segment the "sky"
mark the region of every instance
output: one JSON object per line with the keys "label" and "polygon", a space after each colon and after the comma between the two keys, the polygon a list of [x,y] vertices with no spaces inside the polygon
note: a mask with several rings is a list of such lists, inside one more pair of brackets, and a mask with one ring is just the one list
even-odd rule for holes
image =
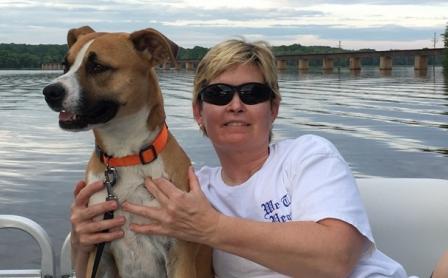
{"label": "sky", "polygon": [[434,47],[434,36],[436,40],[436,47],[443,47],[443,37],[448,21],[448,0],[368,0],[364,1],[342,0],[179,0],[0,0],[0,43],[53,44],[66,44],[66,35],[69,29],[88,25],[97,31],[108,32],[131,32],[150,27],[158,30],[180,46],[186,48],[197,46],[210,47],[225,39],[243,37],[250,41],[263,40],[274,46],[296,44],[308,46],[320,45],[355,50],[366,48],[372,48],[377,50],[430,48]]}

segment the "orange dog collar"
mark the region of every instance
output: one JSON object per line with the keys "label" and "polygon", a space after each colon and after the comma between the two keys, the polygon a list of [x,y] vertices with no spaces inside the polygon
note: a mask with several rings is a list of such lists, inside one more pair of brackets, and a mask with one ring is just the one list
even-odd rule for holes
{"label": "orange dog collar", "polygon": [[119,167],[132,166],[141,164],[143,165],[148,164],[155,160],[160,153],[162,152],[166,145],[168,140],[168,128],[166,124],[164,124],[163,128],[156,137],[151,145],[147,146],[140,150],[139,154],[130,155],[122,157],[112,157],[108,155],[97,145],[95,149],[96,153],[102,162],[109,167]]}

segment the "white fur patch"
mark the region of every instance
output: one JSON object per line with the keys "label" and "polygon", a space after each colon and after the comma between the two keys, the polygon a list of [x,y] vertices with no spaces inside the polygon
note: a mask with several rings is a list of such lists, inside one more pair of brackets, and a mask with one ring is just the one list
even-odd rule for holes
{"label": "white fur patch", "polygon": [[103,175],[99,175],[94,173],[90,171],[87,174],[87,181],[85,182],[90,183],[92,183],[99,180],[101,180],[105,177]]}
{"label": "white fur patch", "polygon": [[61,76],[55,79],[52,83],[60,83],[65,89],[67,94],[63,102],[63,109],[71,112],[74,112],[79,104],[80,99],[81,87],[77,76],[77,72],[81,67],[82,63],[83,65],[84,58],[90,45],[92,44],[94,40],[91,40],[85,44],[81,49],[77,55],[75,61],[68,72]]}
{"label": "white fur patch", "polygon": [[[106,190],[104,189],[99,192],[95,194],[90,198],[89,203],[90,205],[98,203],[104,202],[107,195]],[[97,181],[103,181],[104,179],[104,174],[100,173],[95,173],[91,171],[87,171],[87,179],[86,183],[89,184],[90,184]]]}
{"label": "white fur patch", "polygon": [[[106,152],[112,156],[119,157],[136,153],[144,146],[152,142],[159,132],[159,130],[149,131],[147,125],[147,119],[150,111],[146,105],[142,109],[131,115],[123,117],[117,117],[105,124],[96,128],[97,134],[101,139]],[[133,136],[129,136],[129,134],[133,134]]]}

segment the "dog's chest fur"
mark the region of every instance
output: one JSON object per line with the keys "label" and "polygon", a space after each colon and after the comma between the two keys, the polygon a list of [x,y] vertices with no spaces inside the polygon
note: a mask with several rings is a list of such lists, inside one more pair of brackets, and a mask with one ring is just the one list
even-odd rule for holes
{"label": "dog's chest fur", "polygon": [[[129,228],[129,223],[137,223],[141,224],[148,223],[148,219],[118,209],[114,213],[114,217],[122,215],[126,218],[126,222],[123,228],[125,235],[122,239],[116,240],[107,245],[102,257],[100,266],[97,277],[115,277],[116,271],[119,271],[121,277],[168,277],[169,264],[171,263],[169,254],[176,241],[174,239],[161,236],[150,236],[134,233]],[[125,201],[137,204],[142,204],[146,206],[159,206],[158,201],[149,193],[144,184],[144,177],[150,177],[157,178],[166,175],[163,170],[163,161],[160,157],[148,165],[142,165],[117,168],[118,174],[118,179],[117,183],[113,188],[114,193],[119,199],[120,205]],[[107,194],[105,189],[91,196],[89,206],[93,204],[103,202]],[[95,181],[104,179],[104,174],[100,172],[95,173],[91,170],[88,174],[88,183]],[[118,269],[113,269],[114,264]]]}

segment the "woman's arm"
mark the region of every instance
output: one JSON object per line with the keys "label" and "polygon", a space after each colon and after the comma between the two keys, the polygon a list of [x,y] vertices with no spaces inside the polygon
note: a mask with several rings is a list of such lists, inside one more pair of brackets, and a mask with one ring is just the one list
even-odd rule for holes
{"label": "woman's arm", "polygon": [[223,250],[249,259],[278,272],[294,277],[347,277],[361,256],[365,240],[363,236],[352,226],[339,220],[331,219],[322,220],[317,223],[309,221],[294,221],[286,223],[279,223],[257,222],[231,217],[222,217],[220,221],[220,226],[215,240],[212,244]]}
{"label": "woman's arm", "polygon": [[448,277],[448,251],[442,255],[437,264],[432,275],[432,278],[444,278]]}
{"label": "woman's arm", "polygon": [[[108,211],[115,210],[118,205],[115,201],[110,201],[101,203],[88,207],[89,198],[95,193],[99,191],[103,188],[102,182],[97,182],[87,185],[82,181],[77,184],[74,193],[74,200],[71,207],[71,215],[70,219],[72,224],[71,238],[72,254],[72,259],[75,269],[76,277],[86,277],[86,268],[89,255],[95,248],[95,244],[111,241],[122,237],[124,231],[117,229],[123,225],[125,221],[124,217],[120,216],[109,220],[103,220],[95,221],[94,218],[99,217]],[[110,232],[102,232],[106,230],[110,230]]]}
{"label": "woman's arm", "polygon": [[146,182],[147,189],[159,200],[161,208],[148,207],[125,203],[123,209],[155,220],[154,224],[142,225],[132,224],[131,229],[138,233],[168,235],[190,241],[202,243],[248,259],[263,265],[273,270],[290,276],[319,277],[347,277],[360,257],[367,240],[351,225],[336,219],[325,219],[317,223],[313,222],[295,221],[287,223],[270,223],[247,220],[223,215],[216,211],[210,204],[201,190],[194,172],[190,168],[189,175],[191,189],[189,193],[181,191],[168,181],[162,178],[151,182],[149,178]]}

